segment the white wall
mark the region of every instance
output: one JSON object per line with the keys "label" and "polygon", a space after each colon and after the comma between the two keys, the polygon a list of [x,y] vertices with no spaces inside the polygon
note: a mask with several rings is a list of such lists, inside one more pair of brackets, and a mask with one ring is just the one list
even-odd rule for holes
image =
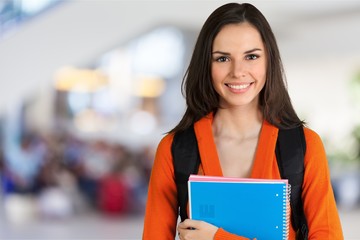
{"label": "white wall", "polygon": [[[360,104],[359,99],[355,99],[352,91],[350,83],[360,72],[360,11],[353,11],[346,14],[333,15],[314,19],[310,18],[293,25],[289,32],[289,36],[280,40],[280,45],[287,74],[289,89],[293,102],[299,114],[303,116],[311,128],[315,129],[323,138],[329,140],[334,145],[340,148],[348,148],[351,142],[349,137],[354,126],[360,124]],[[329,149],[330,152],[336,149]]]}

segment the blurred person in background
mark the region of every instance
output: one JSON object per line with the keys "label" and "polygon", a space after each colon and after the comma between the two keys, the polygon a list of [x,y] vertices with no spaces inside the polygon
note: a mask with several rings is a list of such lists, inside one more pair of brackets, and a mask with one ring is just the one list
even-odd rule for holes
{"label": "blurred person in background", "polygon": [[[242,4],[232,3],[221,6],[210,15],[201,29],[184,81],[187,109],[180,123],[167,135],[159,143],[151,175],[144,224],[143,239],[174,239],[177,231],[181,240],[209,239],[244,240],[248,236],[238,236],[226,231],[220,227],[205,222],[187,219],[177,226],[178,212],[177,189],[175,181],[173,161],[171,149],[174,134],[193,127],[197,138],[201,162],[197,174],[201,175],[249,178],[279,179],[280,175],[275,154],[275,148],[278,130],[303,127],[306,141],[305,169],[302,196],[303,208],[308,225],[308,239],[343,239],[341,226],[332,189],[326,156],[321,139],[315,132],[305,127],[293,108],[287,91],[279,52],[274,35],[267,21],[260,11],[251,4]],[[294,239],[300,231],[290,224],[289,239]],[[307,236],[301,236],[306,240]]]}
{"label": "blurred person in background", "polygon": [[8,148],[5,152],[6,177],[9,184],[8,193],[27,193],[31,194],[35,193],[36,187],[36,183],[35,179],[40,170],[44,160],[46,149],[43,143],[39,137],[35,134],[25,134],[20,137],[20,144],[10,144],[7,146]]}

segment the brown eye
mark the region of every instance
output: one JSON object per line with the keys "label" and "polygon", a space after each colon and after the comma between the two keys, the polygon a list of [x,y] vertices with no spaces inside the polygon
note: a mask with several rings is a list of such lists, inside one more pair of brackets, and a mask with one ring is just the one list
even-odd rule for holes
{"label": "brown eye", "polygon": [[260,56],[253,54],[249,54],[251,55],[247,55],[246,58],[248,60],[255,60]]}
{"label": "brown eye", "polygon": [[219,57],[215,60],[218,62],[224,62],[228,61],[228,58],[223,56],[221,57]]}

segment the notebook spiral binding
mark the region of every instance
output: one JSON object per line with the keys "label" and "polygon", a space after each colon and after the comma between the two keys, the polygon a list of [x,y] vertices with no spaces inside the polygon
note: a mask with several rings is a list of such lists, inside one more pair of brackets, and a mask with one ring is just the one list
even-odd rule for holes
{"label": "notebook spiral binding", "polygon": [[292,185],[288,184],[284,186],[283,191],[284,195],[283,193],[283,234],[282,238],[283,240],[287,240],[289,236],[290,215],[290,200],[291,190],[291,186]]}

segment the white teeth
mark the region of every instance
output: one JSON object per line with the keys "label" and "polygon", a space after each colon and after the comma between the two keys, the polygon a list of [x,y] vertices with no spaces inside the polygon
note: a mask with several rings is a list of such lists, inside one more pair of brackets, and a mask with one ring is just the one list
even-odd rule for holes
{"label": "white teeth", "polygon": [[238,89],[236,90],[244,89],[250,86],[250,83],[246,84],[238,85],[235,85],[227,84],[227,86],[233,89]]}

